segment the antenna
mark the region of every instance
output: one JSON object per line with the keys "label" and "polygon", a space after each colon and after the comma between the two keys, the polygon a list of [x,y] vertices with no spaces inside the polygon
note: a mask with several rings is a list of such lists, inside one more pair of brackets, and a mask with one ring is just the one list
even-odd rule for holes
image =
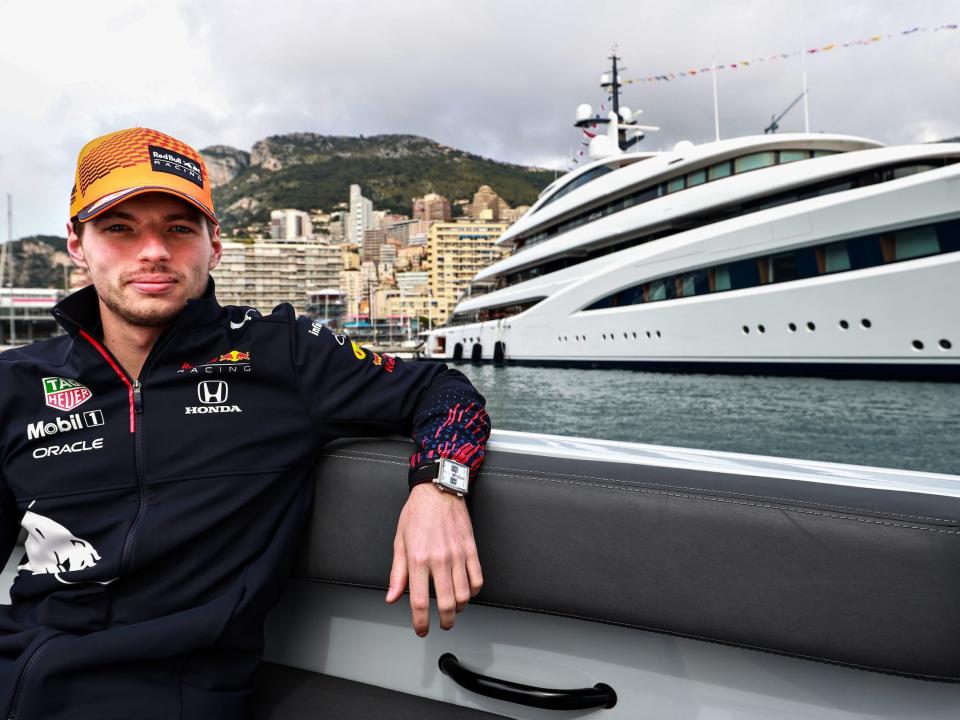
{"label": "antenna", "polygon": [[808,90],[804,88],[804,91],[788,105],[786,109],[776,116],[771,116],[771,122],[764,130],[764,134],[771,134],[776,132],[779,128],[779,121],[802,99],[807,95]]}
{"label": "antenna", "polygon": [[637,117],[641,114],[642,110],[632,111],[627,107],[620,108],[620,91],[621,85],[619,71],[626,68],[618,67],[617,45],[614,45],[611,56],[611,72],[601,74],[601,87],[609,93],[613,106],[606,118],[594,113],[590,105],[584,104],[577,107],[575,127],[584,129],[601,125],[607,125],[607,136],[589,134],[592,139],[590,145],[590,159],[626,151],[643,139],[646,131],[659,131],[659,127],[638,124]]}
{"label": "antenna", "polygon": [[[6,193],[7,205],[7,241],[0,246],[0,289],[5,286],[5,273],[8,260],[7,256],[10,254],[10,264],[12,265],[12,247],[11,245],[13,237],[12,222],[12,194]],[[9,273],[11,280],[10,284],[12,285],[13,272],[12,267]]]}

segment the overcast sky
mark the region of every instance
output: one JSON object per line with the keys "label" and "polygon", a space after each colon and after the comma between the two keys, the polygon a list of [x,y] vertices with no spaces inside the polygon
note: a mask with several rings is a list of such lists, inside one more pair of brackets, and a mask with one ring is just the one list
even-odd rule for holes
{"label": "overcast sky", "polygon": [[[238,0],[104,0],[88,1],[0,0],[0,192],[14,195],[13,236],[63,232],[77,151],[86,141],[106,132],[136,125],[158,128],[195,146],[226,144],[245,149],[267,135],[301,131],[340,135],[413,133],[494,159],[565,169],[582,140],[572,125],[576,104],[605,102],[598,83],[612,44],[618,44],[626,79],[709,66],[714,52],[719,65],[812,47],[890,34],[897,36],[868,45],[806,56],[812,130],[868,136],[891,144],[960,136],[960,29],[899,36],[902,30],[960,22],[960,6],[953,0],[735,0],[671,0],[595,0],[563,3],[516,0],[405,0],[334,2]],[[721,137],[757,133],[801,92],[801,60],[794,58],[718,72]],[[644,141],[645,148],[667,148],[683,138],[699,143],[713,139],[712,85],[709,75],[671,81],[626,86],[623,104],[644,110],[643,121],[664,128]],[[803,111],[799,105],[781,123],[781,131],[803,130]],[[5,216],[0,222],[0,239],[8,237]]]}

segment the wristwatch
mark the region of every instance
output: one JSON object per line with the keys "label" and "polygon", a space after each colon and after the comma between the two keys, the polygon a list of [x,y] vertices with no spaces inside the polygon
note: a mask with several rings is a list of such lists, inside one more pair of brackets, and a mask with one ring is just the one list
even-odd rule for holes
{"label": "wristwatch", "polygon": [[432,482],[442,491],[452,493],[462,497],[469,493],[470,467],[446,458],[440,458],[423,463],[411,471],[409,478],[409,486],[411,490],[416,485],[426,482]]}

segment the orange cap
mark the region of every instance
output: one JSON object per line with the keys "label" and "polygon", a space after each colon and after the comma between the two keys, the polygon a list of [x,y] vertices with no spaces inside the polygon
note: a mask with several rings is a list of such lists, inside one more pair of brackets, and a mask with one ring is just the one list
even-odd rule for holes
{"label": "orange cap", "polygon": [[218,223],[214,209],[209,178],[203,159],[195,149],[167,135],[147,128],[132,128],[111,133],[95,139],[85,145],[79,154],[75,179],[70,202],[70,217],[85,222],[132,196],[148,192],[165,192],[181,198],[196,206],[214,223]]}

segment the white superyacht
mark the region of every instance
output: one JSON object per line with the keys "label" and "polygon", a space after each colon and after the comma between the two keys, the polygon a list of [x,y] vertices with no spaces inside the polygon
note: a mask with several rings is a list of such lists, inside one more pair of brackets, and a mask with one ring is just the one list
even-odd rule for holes
{"label": "white superyacht", "polygon": [[548,185],[528,212],[498,239],[511,254],[477,274],[446,326],[429,333],[423,352],[424,358],[544,365],[951,380],[960,378],[960,186],[960,143],[936,143],[889,147],[865,138],[819,133],[764,134],[696,145],[683,141],[667,152],[644,152],[633,149],[646,130],[619,101],[620,85],[614,58],[614,72],[601,78],[615,105],[606,118],[598,118],[588,106],[578,108],[578,126],[607,125],[590,141],[589,162]]}

